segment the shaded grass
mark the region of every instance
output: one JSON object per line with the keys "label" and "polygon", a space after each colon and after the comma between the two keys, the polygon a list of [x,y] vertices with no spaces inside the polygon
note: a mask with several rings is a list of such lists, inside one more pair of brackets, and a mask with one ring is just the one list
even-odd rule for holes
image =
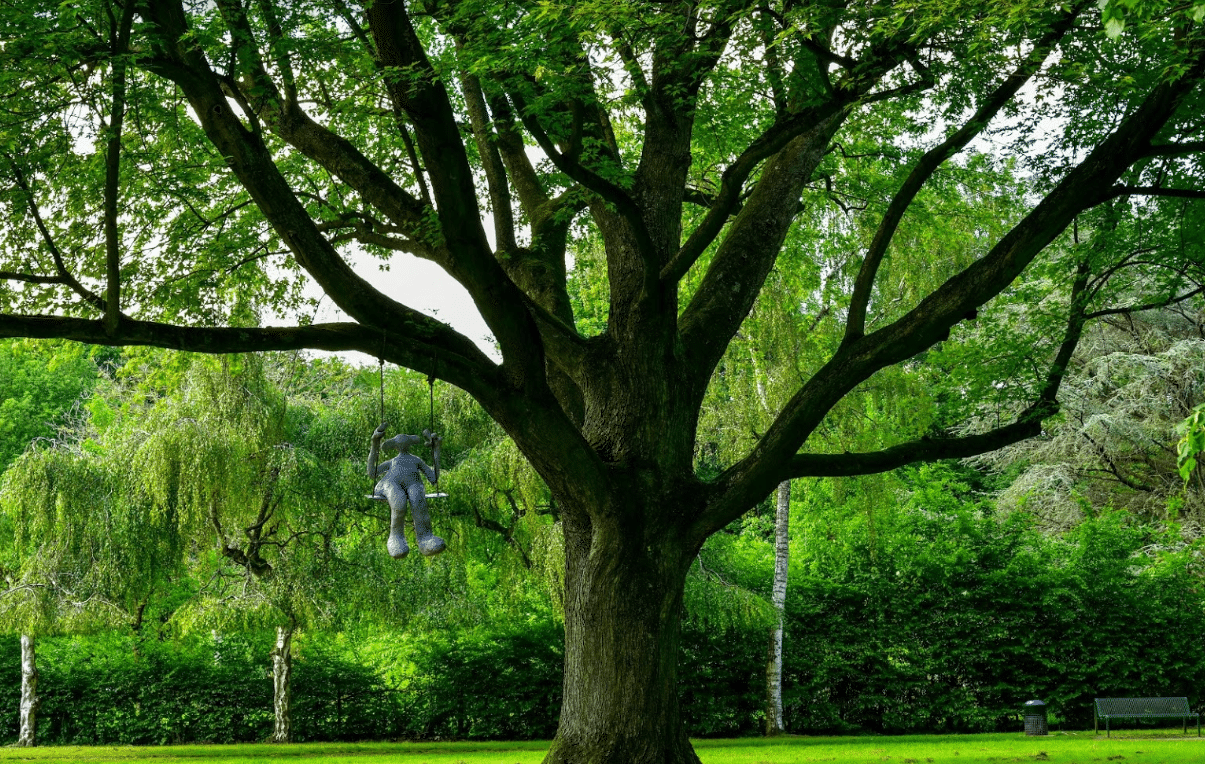
{"label": "shaded grass", "polygon": [[[1026,737],[1018,733],[974,735],[928,735],[864,737],[789,737],[766,739],[697,740],[694,744],[703,764],[819,764],[826,761],[841,764],[1007,764],[1048,761],[1057,764],[1090,764],[1094,762],[1117,762],[1121,764],[1194,764],[1205,761],[1205,741],[1192,735],[1185,738],[1180,729],[1114,732],[1110,740],[1089,732],[1053,734],[1045,738]],[[131,747],[61,747],[22,749],[0,749],[0,762],[84,762],[90,764],[108,764],[112,762],[219,762],[223,764],[268,764],[313,760],[381,764],[539,764],[547,748],[547,741],[522,742],[396,743]]]}

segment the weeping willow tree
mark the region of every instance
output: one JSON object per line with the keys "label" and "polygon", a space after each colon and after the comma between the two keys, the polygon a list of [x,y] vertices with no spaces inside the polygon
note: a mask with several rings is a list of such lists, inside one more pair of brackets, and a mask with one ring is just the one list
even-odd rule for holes
{"label": "weeping willow tree", "polygon": [[[128,611],[129,592],[120,592],[123,583],[74,563],[71,557],[80,553],[80,549],[31,550],[28,538],[39,530],[13,521],[14,507],[27,503],[40,516],[24,518],[44,526],[47,514],[59,510],[45,506],[44,496],[9,494],[0,476],[0,633],[20,633],[22,678],[18,746],[34,746],[38,705],[36,647],[38,635],[63,631],[88,631],[128,617],[134,625],[139,620],[141,609],[132,614]],[[99,374],[94,358],[95,348],[23,341],[0,342],[0,474],[35,441],[53,439],[62,422],[75,416],[80,397],[95,384]],[[71,465],[77,474],[58,476],[101,491],[87,500],[104,503],[105,491],[87,471],[95,468],[83,462]],[[76,517],[68,537],[78,542],[82,536]],[[37,472],[36,456],[24,467]],[[30,479],[46,482],[55,478],[44,474]],[[39,575],[39,571],[56,571],[58,575]]]}
{"label": "weeping willow tree", "polygon": [[274,741],[288,742],[291,642],[297,628],[334,622],[360,600],[380,615],[403,607],[399,598],[363,596],[367,588],[395,589],[396,576],[374,568],[380,520],[363,510],[362,457],[321,459],[297,440],[299,415],[265,372],[265,358],[193,359],[178,386],[129,406],[130,389],[116,388],[90,402],[92,414],[74,436],[26,453],[6,474],[2,500],[13,538],[8,557],[15,574],[3,601],[12,622],[30,633],[107,628],[124,621],[137,629],[149,603],[174,578],[188,578],[195,594],[170,616],[176,630],[277,628],[277,639],[272,658],[275,693]]}
{"label": "weeping willow tree", "polygon": [[[274,741],[289,741],[292,646],[297,630],[397,628],[418,633],[464,623],[484,623],[504,612],[550,607],[561,567],[559,526],[545,486],[493,422],[463,393],[440,385],[434,404],[437,426],[450,434],[440,490],[450,494],[434,507],[437,527],[449,536],[450,551],[437,558],[397,564],[384,553],[388,511],[366,497],[373,483],[363,474],[369,434],[382,416],[405,432],[429,426],[432,409],[422,377],[394,369],[383,377],[333,361],[314,361],[295,355],[134,359],[127,366],[147,365],[92,399],[77,432],[28,453],[6,474],[4,518],[15,542],[5,549],[17,577],[3,601],[12,623],[31,634],[135,623],[163,586],[183,578],[191,595],[171,613],[168,633],[273,629]],[[378,383],[384,383],[384,412],[379,408]]]}
{"label": "weeping willow tree", "polygon": [[33,745],[38,703],[35,641],[38,636],[67,633],[90,633],[124,626],[138,632],[148,607],[182,572],[184,541],[174,516],[149,502],[130,502],[125,495],[129,475],[119,453],[101,448],[92,440],[59,441],[52,447],[40,447],[26,452],[5,472],[0,490],[0,571],[4,583],[0,595],[0,624],[22,634],[22,684],[20,745]]}

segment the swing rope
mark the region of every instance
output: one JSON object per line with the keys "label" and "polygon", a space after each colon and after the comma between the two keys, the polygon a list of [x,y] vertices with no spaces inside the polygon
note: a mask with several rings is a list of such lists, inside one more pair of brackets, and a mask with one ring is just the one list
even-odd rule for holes
{"label": "swing rope", "polygon": [[429,389],[429,418],[430,422],[429,427],[429,432],[435,433],[434,418],[434,382],[435,378],[433,374],[428,376],[427,380]]}
{"label": "swing rope", "polygon": [[434,434],[435,433],[434,412],[434,384],[438,370],[438,351],[433,352],[433,366],[432,371],[428,374],[427,380],[429,391],[429,431]]}
{"label": "swing rope", "polygon": [[[381,352],[378,357],[379,369],[379,419],[383,424],[385,420],[385,405],[384,360],[383,356],[385,336],[383,332]],[[435,353],[435,368],[428,374],[427,379],[429,398],[429,431],[435,433],[434,406],[434,386],[438,365],[438,355]]]}
{"label": "swing rope", "polygon": [[[427,377],[429,401],[429,426],[428,431],[433,440],[436,436],[434,410],[434,385],[438,369],[438,351],[433,354],[433,366],[432,370]],[[427,494],[427,498],[442,498],[448,494],[439,491],[435,488],[436,492]],[[433,455],[438,460],[438,451],[435,451]],[[436,461],[436,467],[438,470],[438,461]]]}
{"label": "swing rope", "polygon": [[[384,360],[383,356],[385,347],[385,334],[383,330],[381,348],[378,358],[378,370],[379,416],[381,423],[385,424],[385,407]],[[438,364],[438,353],[434,355],[435,365],[427,377],[429,404],[429,431],[433,436],[435,433],[434,402],[434,384],[437,376]],[[385,500],[384,496],[379,495],[375,492],[365,498],[381,501]],[[443,498],[446,493],[427,494],[427,498]]]}
{"label": "swing rope", "polygon": [[384,385],[384,360],[383,356],[385,351],[387,338],[387,329],[383,328],[380,349],[378,354],[379,368],[379,421],[383,424],[385,420]]}

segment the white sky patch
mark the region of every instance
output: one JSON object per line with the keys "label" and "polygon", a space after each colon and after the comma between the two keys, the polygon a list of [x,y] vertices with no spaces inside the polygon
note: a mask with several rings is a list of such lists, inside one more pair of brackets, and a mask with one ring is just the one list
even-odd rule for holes
{"label": "white sky patch", "polygon": [[[343,255],[349,265],[360,275],[389,297],[413,309],[440,320],[475,342],[480,349],[497,362],[501,361],[492,334],[466,290],[435,263],[404,253],[394,253],[387,262],[356,249]],[[312,315],[313,324],[351,321],[350,317],[329,299],[315,282],[307,279],[305,296],[319,301],[317,309]],[[296,319],[277,314],[264,317],[266,325],[296,325]],[[335,354],[354,364],[365,362],[365,356],[357,352]],[[385,264],[389,270],[379,270]]]}

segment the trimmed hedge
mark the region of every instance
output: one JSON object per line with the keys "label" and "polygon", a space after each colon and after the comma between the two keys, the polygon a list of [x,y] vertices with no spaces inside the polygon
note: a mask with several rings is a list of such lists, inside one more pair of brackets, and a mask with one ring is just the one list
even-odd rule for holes
{"label": "trimmed hedge", "polygon": [[[37,737],[39,744],[94,745],[257,742],[268,738],[272,730],[272,693],[269,658],[270,640],[266,637],[228,637],[217,643],[183,645],[154,642],[141,643],[136,654],[132,640],[108,638],[46,638],[39,640],[39,707]],[[373,670],[328,652],[316,651],[313,656],[294,661],[292,718],[296,741],[365,740],[397,735],[395,693],[385,687]],[[7,636],[0,643],[6,686],[11,688],[0,707],[6,725],[0,728],[0,744],[16,741],[20,678],[17,639]]]}
{"label": "trimmed hedge", "polygon": [[[1194,707],[1205,689],[1205,594],[1200,586],[1196,548],[1160,552],[1177,544],[1174,535],[1128,525],[1120,515],[1089,521],[1064,540],[1043,537],[1018,516],[1007,520],[909,513],[877,543],[831,544],[794,573],[788,596],[784,697],[786,727],[796,733],[972,732],[1019,729],[1021,704],[1036,697],[1048,702],[1057,723],[1090,728],[1093,696],[1187,696]],[[431,739],[539,739],[554,734],[561,697],[563,632],[556,623],[540,621],[521,625],[493,625],[449,634],[413,635],[397,653],[393,688],[374,671],[332,648],[308,647],[294,663],[293,726],[298,740]],[[41,639],[39,741],[44,744],[99,744],[257,741],[271,732],[271,684],[268,672],[269,635],[198,645],[143,644],[136,656],[128,639]],[[684,717],[693,736],[760,734],[767,635],[762,629],[721,632],[685,622],[680,673]],[[0,702],[0,744],[15,741],[19,679],[17,639],[0,638],[0,682],[11,689]]]}
{"label": "trimmed hedge", "polygon": [[[1118,514],[1087,522],[1066,539],[1052,539],[1032,530],[1021,515],[1006,520],[916,513],[904,518],[887,543],[854,545],[815,560],[810,574],[795,577],[788,591],[784,670],[784,724],[795,733],[846,733],[983,732],[1021,729],[1021,704],[1034,698],[1046,701],[1056,723],[1082,729],[1092,726],[1092,698],[1110,696],[1186,696],[1195,707],[1205,692],[1205,592],[1201,590],[1196,550],[1156,551],[1179,545],[1174,535],[1130,525]],[[756,734],[761,730],[766,640],[759,632],[735,638],[688,630],[681,676],[692,733],[702,736]]]}
{"label": "trimmed hedge", "polygon": [[563,691],[563,630],[560,625],[545,620],[519,626],[511,626],[496,630],[480,628],[443,637],[432,636],[419,642],[409,657],[415,666],[414,674],[401,699],[403,736],[415,739],[549,739],[555,734]]}

